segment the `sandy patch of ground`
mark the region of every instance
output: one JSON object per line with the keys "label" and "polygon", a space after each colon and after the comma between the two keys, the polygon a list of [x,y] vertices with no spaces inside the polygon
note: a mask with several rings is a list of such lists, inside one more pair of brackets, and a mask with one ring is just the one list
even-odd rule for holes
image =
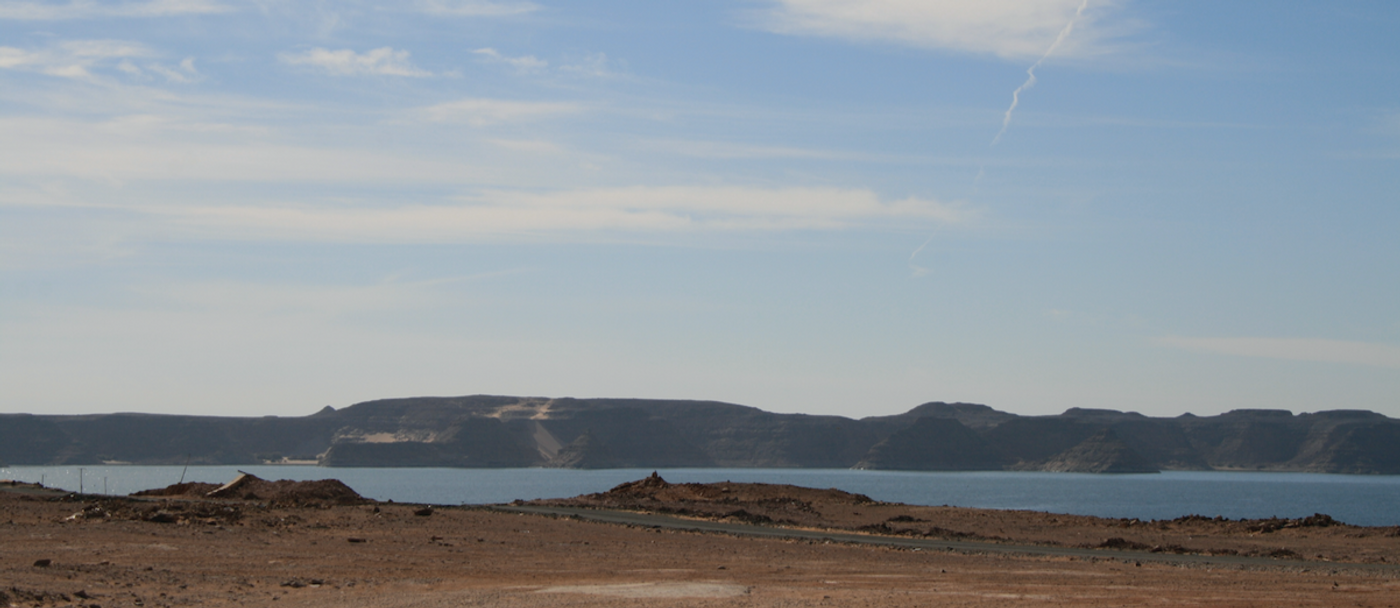
{"label": "sandy patch of ground", "polygon": [[[1394,606],[1400,603],[1400,577],[1393,571],[1358,571],[1340,565],[1283,561],[1272,567],[1219,567],[1124,561],[1105,551],[1103,558],[1045,557],[910,550],[786,539],[760,539],[616,525],[468,508],[377,503],[353,505],[192,500],[181,498],[129,501],[0,492],[0,606],[170,607],[193,606],[419,607],[423,606],[628,607],[654,605],[784,607],[829,606],[1066,606],[1181,605],[1217,607],[1248,606]],[[1015,535],[1014,518],[994,524]],[[922,525],[951,526],[932,518]],[[145,517],[162,511],[175,517]]]}
{"label": "sandy patch of ground", "polygon": [[1382,564],[1400,564],[1400,527],[1363,527],[1347,525],[1320,514],[1305,518],[1237,520],[1191,516],[1163,521],[1116,519],[1022,511],[915,506],[875,501],[865,496],[832,489],[814,489],[783,485],[743,483],[671,484],[657,476],[621,485],[606,492],[565,499],[532,501],[524,504],[621,510],[784,527],[851,531],[880,535],[1064,547],[1095,548],[1175,554],[1260,557]]}
{"label": "sandy patch of ground", "polygon": [[726,583],[684,582],[672,582],[666,583],[648,582],[643,583],[553,586],[537,590],[536,593],[566,593],[628,598],[727,598],[745,595],[749,592],[748,588],[741,585]]}

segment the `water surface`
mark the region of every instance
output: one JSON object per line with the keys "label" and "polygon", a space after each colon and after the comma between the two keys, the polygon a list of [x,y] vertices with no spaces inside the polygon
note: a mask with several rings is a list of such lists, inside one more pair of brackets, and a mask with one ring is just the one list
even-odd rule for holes
{"label": "water surface", "polygon": [[[1105,475],[1027,472],[903,472],[836,469],[660,469],[661,476],[674,483],[723,481],[781,483],[822,488],[835,488],[867,495],[878,500],[914,504],[1026,510],[1141,519],[1169,519],[1191,514],[1233,518],[1300,517],[1323,512],[1350,524],[1379,526],[1400,525],[1400,476],[1359,476],[1298,473],[1178,472],[1138,475]],[[230,480],[240,469],[268,479],[339,479],[364,496],[380,500],[441,504],[498,504],[517,499],[559,498],[600,491],[650,474],[652,469],[571,470],[555,469],[327,468],[311,466],[35,466],[0,467],[0,479],[42,482],[52,487],[118,495],[169,485],[181,480],[220,483]]]}

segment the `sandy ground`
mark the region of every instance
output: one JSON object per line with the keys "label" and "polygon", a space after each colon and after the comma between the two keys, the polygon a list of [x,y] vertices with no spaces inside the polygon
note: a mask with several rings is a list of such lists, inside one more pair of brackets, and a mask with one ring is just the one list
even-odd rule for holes
{"label": "sandy ground", "polygon": [[1167,521],[1142,521],[1020,511],[918,506],[878,502],[864,496],[831,489],[815,489],[784,485],[743,483],[671,484],[655,476],[598,493],[567,499],[533,501],[519,504],[597,508],[667,514],[802,528],[859,531],[876,534],[1066,547],[1117,549],[1173,554],[1262,557],[1381,564],[1400,564],[1400,527],[1371,528],[1345,525],[1325,515],[1296,519],[1231,520],[1190,516]]}
{"label": "sandy ground", "polygon": [[[1246,606],[1393,606],[1400,603],[1400,572],[1388,568],[1361,570],[1339,563],[1287,560],[1265,567],[1186,566],[1124,559],[1108,550],[1102,559],[919,551],[835,543],[752,538],[630,527],[478,509],[408,505],[260,500],[191,501],[178,498],[131,501],[0,492],[0,606],[445,606],[1112,606],[1137,605]],[[1021,532],[1022,513],[971,510],[942,521],[923,511],[895,513],[898,507],[869,502],[851,509],[889,508],[868,517],[923,519],[897,522],[923,526],[1018,541],[1050,529],[1066,516],[1032,515],[1061,520],[1036,524],[1046,528]],[[1349,529],[1366,559],[1398,559],[1400,540],[1381,529]],[[1282,528],[1268,533],[1271,545],[1301,554],[1315,551],[1313,533],[1348,529],[1331,526],[1319,528]],[[1101,520],[1091,540],[1123,536],[1118,520]],[[820,513],[849,500],[838,496],[827,501],[788,497]],[[1064,528],[1074,534],[1091,534],[1091,522],[1076,522]],[[718,501],[753,513],[763,505]],[[1223,546],[1228,533],[1201,546]]]}

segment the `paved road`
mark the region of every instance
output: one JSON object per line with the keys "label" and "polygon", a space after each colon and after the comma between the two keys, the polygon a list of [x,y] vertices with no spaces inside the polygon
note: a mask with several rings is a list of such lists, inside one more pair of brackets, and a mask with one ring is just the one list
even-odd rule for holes
{"label": "paved road", "polygon": [[1317,570],[1361,570],[1385,573],[1400,574],[1400,564],[1366,564],[1277,559],[1261,557],[1193,555],[1131,551],[930,539],[786,528],[746,524],[687,519],[653,514],[561,507],[495,505],[487,508],[500,511],[549,516],[572,517],[596,522],[754,537],[839,542],[935,551],[949,551],[965,553],[993,553],[1072,557],[1181,564],[1220,565]]}

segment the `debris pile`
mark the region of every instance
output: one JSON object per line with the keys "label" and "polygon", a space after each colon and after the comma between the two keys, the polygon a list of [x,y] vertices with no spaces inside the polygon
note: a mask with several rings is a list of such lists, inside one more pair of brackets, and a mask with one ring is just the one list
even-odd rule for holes
{"label": "debris pile", "polygon": [[355,505],[371,502],[338,480],[332,479],[305,481],[279,480],[269,481],[248,473],[241,472],[231,482],[222,485],[194,482],[175,484],[167,487],[139,492],[132,495],[140,497],[193,498],[208,498],[265,502],[272,506],[299,507],[324,507],[342,505]]}

